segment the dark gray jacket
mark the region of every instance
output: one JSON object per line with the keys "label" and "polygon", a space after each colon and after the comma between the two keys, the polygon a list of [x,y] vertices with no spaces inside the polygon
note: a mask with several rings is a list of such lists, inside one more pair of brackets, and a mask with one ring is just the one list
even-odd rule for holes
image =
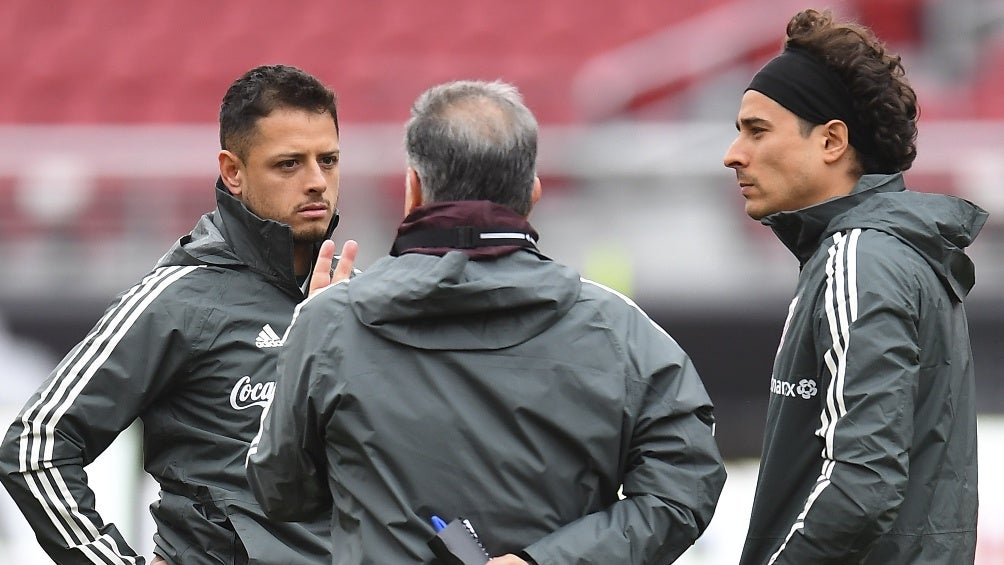
{"label": "dark gray jacket", "polygon": [[712,433],[713,408],[695,368],[676,342],[626,298],[532,252],[523,250],[494,260],[474,261],[458,250],[439,256],[413,254],[384,258],[350,282],[332,286],[308,300],[298,312],[280,360],[280,381],[259,442],[249,459],[249,481],[269,515],[283,520],[328,514],[329,491],[334,495],[333,563],[340,565],[430,563],[433,556],[425,542],[434,534],[430,516],[469,518],[491,555],[523,551],[540,564],[668,564],[689,547],[709,524],[726,476]]}
{"label": "dark gray jacket", "polygon": [[770,399],[762,459],[749,531],[741,564],[807,564],[958,565],[974,562],[977,519],[977,474],[974,369],[963,299],[974,284],[974,266],[962,250],[974,240],[988,216],[982,209],[955,197],[906,191],[901,175],[865,175],[850,195],[797,211],[778,213],[763,219],[799,259],[801,271],[770,380]]}
{"label": "dark gray jacket", "polygon": [[48,554],[58,563],[142,563],[113,524],[106,524],[96,511],[83,469],[103,451],[117,435],[139,417],[144,423],[144,467],[161,485],[160,499],[151,505],[157,551],[171,563],[200,564],[267,563],[328,563],[328,522],[269,525],[247,486],[244,465],[248,446],[259,427],[262,410],[274,387],[276,361],[281,339],[303,294],[293,273],[291,232],[286,225],[256,217],[218,184],[218,210],[203,217],[190,235],[181,239],[143,280],[120,295],[82,342],[71,351],[27,404],[8,432],[0,451],[0,478],[26,516]]}

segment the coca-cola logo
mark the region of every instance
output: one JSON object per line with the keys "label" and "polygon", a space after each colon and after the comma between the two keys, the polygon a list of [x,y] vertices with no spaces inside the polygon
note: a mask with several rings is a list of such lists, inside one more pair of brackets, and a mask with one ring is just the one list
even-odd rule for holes
{"label": "coca-cola logo", "polygon": [[273,381],[252,384],[249,376],[244,376],[237,382],[232,391],[230,397],[231,406],[235,409],[242,410],[255,406],[266,407],[271,400],[273,395],[275,386]]}

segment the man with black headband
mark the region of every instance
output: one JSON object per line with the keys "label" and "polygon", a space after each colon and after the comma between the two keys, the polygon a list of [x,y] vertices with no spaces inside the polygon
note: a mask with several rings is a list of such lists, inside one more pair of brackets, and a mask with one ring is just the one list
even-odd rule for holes
{"label": "man with black headband", "polygon": [[264,508],[276,519],[299,519],[330,511],[324,501],[334,498],[333,551],[339,565],[432,563],[430,543],[439,523],[468,518],[495,565],[553,564],[666,564],[682,554],[708,526],[726,476],[713,435],[714,411],[698,374],[683,350],[630,300],[545,257],[537,248],[537,234],[527,219],[542,190],[535,174],[537,123],[515,88],[507,84],[463,81],[433,87],[416,101],[407,130],[406,214],[391,252],[362,275],[318,293],[301,307],[282,352],[280,382],[249,463],[249,479]]}
{"label": "man with black headband", "polygon": [[977,478],[974,370],[963,300],[974,284],[974,266],[963,250],[978,234],[988,215],[973,204],[955,197],[906,191],[902,174],[916,157],[916,99],[897,56],[889,54],[868,28],[855,24],[835,22],[829,12],[807,11],[797,14],[788,25],[785,50],[757,73],[743,96],[737,122],[739,134],[725,156],[725,165],[735,170],[748,215],[770,227],[800,261],[799,281],[788,312],[769,384],[770,398],[759,478],[741,565],[786,564],[961,564],[974,562],[977,518]]}

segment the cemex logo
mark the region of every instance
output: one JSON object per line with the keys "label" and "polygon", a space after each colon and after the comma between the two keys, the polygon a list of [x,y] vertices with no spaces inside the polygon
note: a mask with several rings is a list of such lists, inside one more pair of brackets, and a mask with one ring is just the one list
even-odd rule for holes
{"label": "cemex logo", "polygon": [[771,377],[771,393],[786,397],[800,397],[807,400],[815,396],[818,391],[817,386],[815,381],[811,379],[801,379],[797,384],[776,379]]}
{"label": "cemex logo", "polygon": [[265,324],[255,340],[255,343],[258,348],[270,348],[281,347],[284,343],[282,339],[269,324]]}

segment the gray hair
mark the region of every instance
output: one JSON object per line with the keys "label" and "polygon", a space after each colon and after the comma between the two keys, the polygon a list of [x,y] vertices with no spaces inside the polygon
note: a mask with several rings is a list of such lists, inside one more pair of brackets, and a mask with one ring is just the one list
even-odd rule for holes
{"label": "gray hair", "polygon": [[409,165],[415,169],[421,182],[423,203],[474,200],[487,200],[510,208],[524,216],[528,215],[532,206],[531,197],[536,168],[538,125],[533,115],[525,105],[515,86],[499,81],[456,81],[435,86],[420,95],[412,106],[410,119],[407,124],[405,142]]}

